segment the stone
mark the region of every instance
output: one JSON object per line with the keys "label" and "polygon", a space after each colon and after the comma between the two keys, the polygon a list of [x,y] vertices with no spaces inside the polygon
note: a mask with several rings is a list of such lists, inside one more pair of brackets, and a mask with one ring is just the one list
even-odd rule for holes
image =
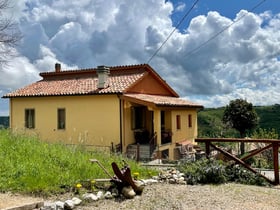
{"label": "stone", "polygon": [[102,191],[98,191],[97,194],[98,199],[101,199],[103,196],[103,192]]}
{"label": "stone", "polygon": [[183,177],[179,177],[178,180],[181,181],[185,181],[185,178]]}
{"label": "stone", "polygon": [[55,204],[55,206],[56,210],[63,210],[64,208],[64,202],[60,201],[56,201]]}
{"label": "stone", "polygon": [[76,197],[73,197],[72,200],[75,206],[80,205],[82,202],[82,200]]}
{"label": "stone", "polygon": [[176,184],[176,180],[172,178],[173,179],[169,179],[168,182],[170,184]]}
{"label": "stone", "polygon": [[73,201],[71,200],[66,200],[64,204],[64,209],[71,210],[75,208],[75,205]]}
{"label": "stone", "polygon": [[107,191],[104,195],[105,198],[108,199],[114,198],[113,197],[113,196],[111,192]]}
{"label": "stone", "polygon": [[131,199],[134,198],[134,197],[136,194],[134,190],[133,190],[131,186],[126,186],[128,187],[123,187],[122,191],[122,195],[123,194],[125,198]]}
{"label": "stone", "polygon": [[178,180],[178,184],[185,185],[187,185],[187,182],[184,180]]}
{"label": "stone", "polygon": [[178,179],[178,175],[177,174],[173,174],[172,177],[174,179]]}
{"label": "stone", "polygon": [[99,199],[95,194],[91,193],[87,193],[83,195],[82,194],[82,198],[87,201],[91,202],[99,200]]}

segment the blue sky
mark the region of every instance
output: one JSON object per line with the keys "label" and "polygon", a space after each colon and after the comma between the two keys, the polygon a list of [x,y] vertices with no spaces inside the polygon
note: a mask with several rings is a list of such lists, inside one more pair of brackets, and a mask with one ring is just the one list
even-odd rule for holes
{"label": "blue sky", "polygon": [[[0,94],[2,95],[40,79],[39,72],[54,71],[54,65],[57,61],[62,64],[62,69],[75,69],[95,67],[99,65],[106,65],[110,66],[146,63],[167,38],[181,19],[192,6],[195,0],[158,0],[154,1],[146,0],[120,0],[116,1],[106,0],[81,0],[77,1],[59,0],[24,0],[20,1],[12,0],[14,7],[8,10],[5,14],[13,17],[19,25],[23,38],[17,47],[13,50],[17,53],[17,57],[11,58],[8,66],[0,67]],[[226,105],[232,100],[238,98],[245,99],[255,105],[268,105],[280,103],[280,5],[278,0],[200,0],[184,21],[149,63],[175,90],[182,97],[200,103],[206,107],[217,107]],[[0,99],[0,116],[7,115],[9,111],[7,99]],[[261,2],[259,8],[249,11]]]}

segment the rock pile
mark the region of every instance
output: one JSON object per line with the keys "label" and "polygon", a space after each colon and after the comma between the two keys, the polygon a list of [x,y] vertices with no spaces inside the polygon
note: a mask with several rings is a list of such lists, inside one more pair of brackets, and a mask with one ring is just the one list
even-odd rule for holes
{"label": "rock pile", "polygon": [[182,173],[178,170],[174,168],[169,168],[171,169],[162,170],[159,174],[159,175],[152,178],[160,182],[165,182],[171,184],[183,184],[183,185],[187,184],[187,181],[185,180],[184,173]]}
{"label": "rock pile", "polygon": [[[44,206],[39,209],[44,210],[71,210],[80,205],[84,203],[88,203],[95,202],[102,199],[112,199],[121,196],[132,199],[136,195],[133,190],[132,190],[128,187],[127,189],[123,188],[122,192],[120,192],[115,188],[113,188],[109,191],[99,191],[95,193],[85,193],[81,195],[78,197],[74,197],[71,199],[63,201],[49,202],[45,202]],[[154,176],[150,179],[136,180],[135,183],[140,186],[141,185],[145,186],[146,185],[158,183],[164,183],[175,184],[186,185],[187,183],[184,177],[184,174],[174,168],[170,168],[172,169],[167,169],[161,170],[158,176]]]}

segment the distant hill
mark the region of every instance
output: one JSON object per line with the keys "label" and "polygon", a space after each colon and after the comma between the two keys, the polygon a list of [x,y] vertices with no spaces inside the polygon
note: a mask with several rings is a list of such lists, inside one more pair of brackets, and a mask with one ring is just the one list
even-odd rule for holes
{"label": "distant hill", "polygon": [[8,128],[9,126],[9,117],[5,116],[0,116],[0,128]]}
{"label": "distant hill", "polygon": [[[198,113],[198,129],[199,137],[238,137],[238,133],[233,129],[226,129],[222,122],[222,118],[225,107],[218,108],[206,108]],[[271,106],[256,106],[254,107],[258,115],[259,119],[259,125],[258,127],[269,130],[274,128],[280,136],[280,104],[276,104]]]}

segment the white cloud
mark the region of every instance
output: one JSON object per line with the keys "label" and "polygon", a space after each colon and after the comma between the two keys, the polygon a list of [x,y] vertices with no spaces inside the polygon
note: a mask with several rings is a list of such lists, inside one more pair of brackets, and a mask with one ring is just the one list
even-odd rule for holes
{"label": "white cloud", "polygon": [[[147,1],[149,0],[129,1],[122,0],[118,1],[84,0],[78,1],[27,0],[23,1],[15,1],[16,18],[20,24],[20,28],[24,36],[21,44],[18,48],[19,55],[1,75],[0,82],[1,91],[6,92],[8,88],[13,89],[37,80],[39,71],[52,71],[56,62],[62,63],[62,68],[81,68],[94,67],[98,65],[121,65],[146,63],[158,47],[162,44],[173,29],[171,17],[172,13],[177,12],[181,13],[185,7],[184,3],[173,5],[165,0]],[[256,14],[241,10],[234,19],[222,16],[218,12],[212,11],[194,18],[190,22],[189,26],[181,30],[176,30],[171,37],[149,64],[182,96],[190,98],[207,106],[218,106],[227,104],[230,100],[240,97],[252,100],[252,104],[273,104],[280,100],[278,92],[279,88],[280,69],[280,14],[273,14],[267,11],[260,14]],[[215,38],[213,36],[231,24],[233,25]],[[213,39],[203,46],[200,46],[212,37]],[[12,78],[14,82],[9,84],[5,82]]]}
{"label": "white cloud", "polygon": [[29,62],[28,58],[18,56],[20,57],[15,57],[12,62],[11,62],[7,65],[2,66],[0,70],[1,74],[0,81],[0,86],[1,90],[7,90],[11,91],[17,88],[24,86],[33,81],[39,78],[38,73],[38,72],[34,66]]}
{"label": "white cloud", "polygon": [[[271,20],[269,26],[263,28],[261,16],[243,11],[237,14],[237,19],[246,14],[243,19],[235,23],[231,20],[221,16],[216,12],[209,12],[207,16],[199,16],[193,19],[186,31],[189,33],[185,35],[185,42],[180,42],[184,45],[180,47],[180,51],[174,55],[170,56],[170,52],[177,52],[178,47],[175,45],[171,46],[167,45],[168,49],[165,49],[166,54],[162,55],[166,60],[174,65],[181,66],[179,70],[180,74],[189,77],[181,81],[184,85],[184,80],[188,80],[192,84],[181,87],[177,90],[183,95],[193,94],[198,95],[209,95],[213,97],[217,94],[229,94],[241,88],[271,88],[272,83],[268,83],[268,81],[274,81],[274,78],[280,76],[277,70],[280,64],[278,60],[274,59],[276,54],[280,52],[280,33],[270,33],[275,30],[275,24],[271,24]],[[230,24],[233,24],[230,28],[222,33],[207,44],[196,51],[189,53],[208,40],[224,28]],[[166,73],[167,78],[172,78],[171,74]],[[175,87],[178,87],[179,81],[176,81]],[[177,39],[182,39],[178,35]]]}

